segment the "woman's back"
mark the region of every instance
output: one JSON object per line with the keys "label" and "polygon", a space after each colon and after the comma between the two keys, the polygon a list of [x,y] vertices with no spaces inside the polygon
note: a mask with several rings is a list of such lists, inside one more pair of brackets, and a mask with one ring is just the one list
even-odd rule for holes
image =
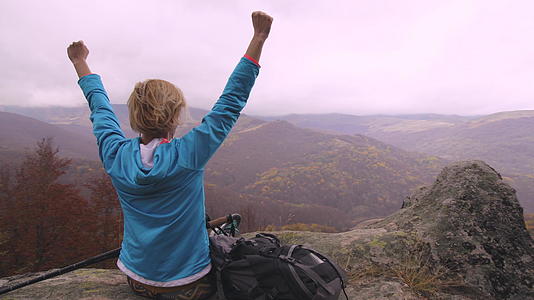
{"label": "woman's back", "polygon": [[201,124],[182,137],[159,145],[154,152],[152,169],[146,168],[142,163],[140,146],[141,138],[125,139],[98,75],[88,75],[81,78],[79,83],[90,104],[93,123],[93,131],[99,142],[99,151],[106,171],[110,176],[119,196],[124,216],[124,234],[121,253],[118,264],[119,268],[129,276],[141,282],[157,286],[176,286],[194,281],[190,276],[197,275],[201,277],[210,271],[209,247],[204,217],[205,213],[203,182],[203,168],[231,130],[246,102],[259,70],[259,66],[246,58],[242,58],[231,76],[221,96],[210,113],[205,116]]}
{"label": "woman's back", "polygon": [[[73,43],[68,49],[68,54],[80,79],[79,84],[89,104],[94,134],[97,140],[100,158],[117,191],[124,215],[124,233],[121,252],[117,265],[125,273],[136,281],[128,280],[135,292],[150,297],[161,293],[161,289],[146,290],[157,287],[185,287],[189,290],[183,293],[190,299],[200,299],[203,294],[210,293],[212,289],[198,288],[189,284],[206,280],[205,276],[211,269],[208,238],[205,226],[205,207],[203,175],[205,166],[229,133],[246,103],[259,71],[258,62],[264,42],[269,34],[272,18],[261,12],[253,12],[252,17],[254,28],[254,35],[245,54],[230,77],[222,94],[212,109],[203,119],[201,124],[182,137],[172,139],[180,114],[185,104],[181,91],[170,83],[162,80],[149,80],[136,84],[128,102],[132,128],[140,133],[140,138],[129,139],[125,138],[102,83],[100,76],[91,73],[86,61],[89,52],[82,41]],[[166,141],[156,146],[150,143],[156,138]],[[137,291],[137,282],[144,285]]]}

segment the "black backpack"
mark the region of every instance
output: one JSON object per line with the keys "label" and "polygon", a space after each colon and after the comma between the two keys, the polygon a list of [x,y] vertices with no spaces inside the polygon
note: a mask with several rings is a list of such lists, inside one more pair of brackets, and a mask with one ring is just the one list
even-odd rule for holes
{"label": "black backpack", "polygon": [[311,249],[298,245],[281,245],[279,239],[271,234],[261,233],[250,239],[238,238],[222,235],[215,235],[210,237],[211,258],[217,281],[218,300],[337,300],[342,289],[347,298],[348,297],[344,290],[345,274],[338,266],[325,256]]}

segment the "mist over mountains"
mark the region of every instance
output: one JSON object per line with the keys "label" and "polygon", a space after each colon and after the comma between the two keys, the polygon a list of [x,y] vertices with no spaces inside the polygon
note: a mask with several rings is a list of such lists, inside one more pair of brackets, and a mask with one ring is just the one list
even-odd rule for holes
{"label": "mist over mountains", "polygon": [[534,136],[531,131],[534,125],[534,111],[512,111],[483,116],[464,116],[425,114],[421,115],[385,116],[359,116],[331,114],[327,115],[290,115],[278,117],[275,119],[286,120],[300,127],[324,130],[334,133],[349,134],[363,134],[407,150],[431,154],[450,160],[484,159],[503,171],[514,173],[531,173],[534,168]]}
{"label": "mist over mountains", "polygon": [[[206,168],[206,185],[208,209],[211,201],[214,214],[226,213],[221,208],[236,210],[252,210],[278,216],[278,220],[257,216],[255,222],[259,225],[297,223],[317,223],[340,228],[349,227],[359,220],[390,214],[399,208],[405,196],[418,186],[429,183],[449,160],[482,159],[495,166],[518,191],[519,198],[526,211],[534,211],[534,173],[529,166],[534,166],[533,143],[534,111],[518,111],[487,116],[471,117],[438,115],[432,114],[395,116],[307,115],[290,115],[273,118],[242,115],[233,131]],[[88,109],[84,107],[69,108],[61,107],[35,108],[3,106],[0,113],[1,140],[0,160],[15,160],[16,154],[32,148],[37,140],[46,136],[53,136],[62,156],[98,161],[95,139],[91,134]],[[191,108],[188,121],[178,130],[176,136],[180,136],[200,122],[205,110]],[[127,137],[137,136],[129,128],[127,109],[125,105],[113,105]]]}

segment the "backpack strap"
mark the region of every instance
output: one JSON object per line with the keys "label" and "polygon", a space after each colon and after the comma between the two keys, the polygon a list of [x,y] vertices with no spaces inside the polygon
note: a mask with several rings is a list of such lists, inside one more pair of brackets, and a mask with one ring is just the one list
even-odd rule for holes
{"label": "backpack strap", "polygon": [[298,263],[298,262],[291,263],[300,269],[315,282],[321,286],[323,288],[331,295],[335,295],[335,291],[331,288],[329,284],[324,281],[312,268],[306,265]]}
{"label": "backpack strap", "polygon": [[[294,280],[296,281],[302,291],[306,294],[309,299],[313,299],[313,295],[312,293],[306,286],[298,274],[297,274],[295,269],[291,263],[288,263],[288,267]],[[293,252],[296,248],[302,246],[300,245],[292,245],[289,249],[287,255],[279,255],[278,258],[279,258],[283,261],[287,262],[289,258],[293,259],[294,260],[292,257]]]}
{"label": "backpack strap", "polygon": [[332,260],[327,256],[316,251],[315,250],[304,247],[301,248],[311,252],[324,260],[334,268],[338,275],[341,279],[342,287],[345,288],[346,286],[345,282],[347,281],[346,275],[344,271],[341,269],[334,263],[332,263]]}
{"label": "backpack strap", "polygon": [[301,247],[306,250],[307,250],[323,259],[324,260],[332,266],[340,278],[341,282],[341,287],[344,294],[347,300],[349,299],[347,294],[345,290],[346,286],[347,279],[346,277],[346,273],[341,269],[334,263],[332,263],[332,261],[329,257],[314,250],[309,248]]}
{"label": "backpack strap", "polygon": [[313,298],[313,294],[311,292],[305,285],[301,279],[296,272],[294,267],[290,264],[288,264],[289,269],[293,277],[298,284],[302,291],[304,291],[310,300],[311,299]]}
{"label": "backpack strap", "polygon": [[281,245],[280,241],[275,235],[267,233],[259,233],[255,236],[258,238],[264,238],[270,241],[277,246],[280,247]]}
{"label": "backpack strap", "polygon": [[217,298],[219,300],[226,300],[225,296],[224,295],[223,285],[222,284],[221,272],[217,267],[216,272],[216,280]]}
{"label": "backpack strap", "polygon": [[[306,265],[300,263],[294,258],[291,256],[296,248],[302,248],[302,245],[292,245],[289,250],[287,255],[280,255],[279,258],[289,263],[290,267],[294,266],[300,269],[311,279],[317,284],[318,284],[328,292],[329,294],[334,295],[335,293],[329,285],[310,267]],[[301,287],[301,289],[303,284],[302,282],[294,269],[290,271],[294,277]],[[311,294],[307,288],[305,288],[304,291]]]}

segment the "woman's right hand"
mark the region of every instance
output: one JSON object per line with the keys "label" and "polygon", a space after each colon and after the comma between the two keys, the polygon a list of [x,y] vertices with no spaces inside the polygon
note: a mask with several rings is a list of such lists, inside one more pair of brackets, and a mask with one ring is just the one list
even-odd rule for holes
{"label": "woman's right hand", "polygon": [[252,13],[252,19],[254,30],[254,37],[262,40],[266,40],[268,36],[270,31],[273,18],[264,12],[260,11],[256,11]]}

